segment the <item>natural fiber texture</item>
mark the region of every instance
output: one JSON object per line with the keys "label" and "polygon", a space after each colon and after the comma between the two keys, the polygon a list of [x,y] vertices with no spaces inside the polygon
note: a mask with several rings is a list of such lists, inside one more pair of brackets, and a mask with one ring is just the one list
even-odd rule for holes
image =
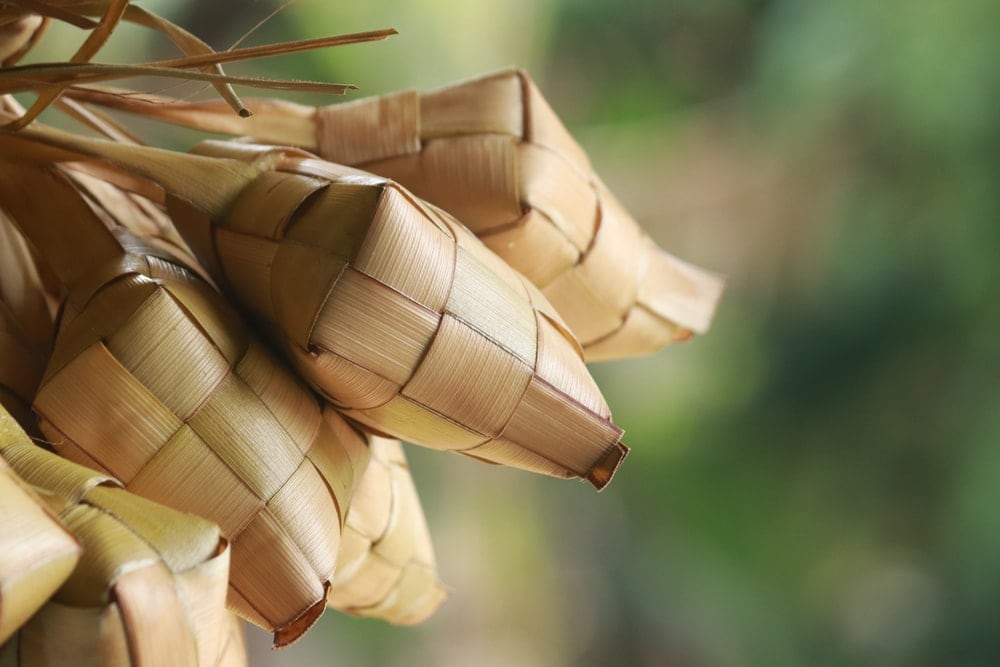
{"label": "natural fiber texture", "polygon": [[[36,494],[0,459],[0,644],[4,641],[40,607],[71,572],[79,557],[80,545]],[[51,324],[40,279],[24,240],[7,219],[0,212],[0,422],[1,446],[4,442],[27,440],[13,421],[28,429],[34,422],[29,405],[43,373],[46,349],[51,337]]]}
{"label": "natural fiber texture", "polygon": [[243,667],[248,664],[243,625],[243,621],[236,614],[226,613],[226,625],[223,631],[222,642],[222,652],[215,667]]}
{"label": "natural fiber texture", "polygon": [[48,307],[45,289],[26,242],[6,216],[0,210],[0,402],[24,428],[33,431],[34,420],[30,412],[30,403],[41,379],[52,336],[52,322]]}
{"label": "natural fiber texture", "polygon": [[[448,590],[439,581],[429,533],[400,441],[374,437],[370,441],[371,461],[362,473],[351,498],[329,599],[330,606],[360,616],[378,617],[399,624],[419,623],[430,616],[445,599]],[[71,173],[73,180],[122,227],[175,253],[186,253],[186,246],[165,214],[143,198],[127,193],[98,178],[77,171]]]}
{"label": "natural fiber texture", "polygon": [[[586,154],[571,137],[529,77],[522,71],[508,70],[420,96],[411,92],[321,108],[317,116],[319,153],[326,159],[352,164],[399,181],[416,194],[444,208],[466,223],[488,246],[535,283],[559,311],[583,345],[588,360],[647,354],[680,337],[707,329],[722,287],[719,279],[662,251],[649,239],[592,170]],[[367,137],[372,126],[385,127],[392,142],[346,141],[342,138]]]}
{"label": "natural fiber texture", "polygon": [[[552,475],[584,477],[600,489],[607,484],[627,452],[600,391],[586,370],[577,343],[545,298],[449,215],[420,201],[394,182],[286,150],[246,144],[210,142],[201,148],[203,155],[241,159],[267,169],[242,187],[223,181],[219,188],[236,194],[228,206],[213,217],[175,201],[170,211],[179,229],[207,267],[226,282],[243,305],[283,344],[301,375],[347,415],[373,430],[419,444]],[[234,169],[221,170],[213,181],[209,162],[196,179],[218,183]]]}
{"label": "natural fiber texture", "polygon": [[431,616],[447,597],[448,590],[439,580],[431,542],[415,487],[400,441],[376,437],[370,442],[371,460],[357,486],[348,515],[329,603],[333,607],[360,616],[381,618],[397,624],[416,624]]}
{"label": "natural fiber texture", "polygon": [[33,445],[7,414],[0,410],[0,456],[44,498],[48,506],[84,546],[79,564],[52,597],[19,631],[17,653],[20,664],[187,665],[216,665],[225,652],[234,650],[228,646],[229,621],[225,603],[230,550],[215,524],[162,506],[119,489],[117,480],[60,458]]}
{"label": "natural fiber texture", "polygon": [[145,197],[129,191],[107,179],[113,177],[124,181],[128,175],[115,169],[96,174],[84,169],[82,164],[64,172],[78,189],[96,209],[110,221],[112,227],[116,226],[124,228],[162,251],[182,259],[187,266],[202,273],[187,245],[179,235],[163,209]]}
{"label": "natural fiber texture", "polygon": [[[78,561],[81,548],[76,539],[51,511],[40,497],[0,458],[0,645],[27,621],[69,576]],[[0,436],[5,443],[11,438],[16,426],[0,404]]]}
{"label": "natural fiber texture", "polygon": [[42,430],[60,454],[118,478],[135,493],[215,521],[232,543],[231,608],[258,625],[274,630],[278,646],[294,640],[321,615],[339,547],[341,526],[354,483],[354,471],[368,455],[366,441],[332,410],[322,411],[318,401],[247,330],[219,295],[175,258],[118,228],[112,234],[68,179],[58,172],[18,166],[0,174],[0,201],[64,282],[69,292],[51,359],[34,404]]}
{"label": "natural fiber texture", "polygon": [[148,104],[123,96],[91,95],[95,102],[137,110],[145,115],[219,131],[248,134],[269,142],[306,147],[331,161],[355,166],[394,179],[417,195],[454,214],[494,251],[543,291],[582,343],[588,361],[646,354],[708,328],[723,286],[721,278],[673,257],[655,245],[595,174],[584,151],[568,133],[526,72],[510,69],[422,95],[409,91],[315,109],[278,101],[259,104],[259,115],[247,121],[233,119],[219,103],[174,103],[163,100]]}

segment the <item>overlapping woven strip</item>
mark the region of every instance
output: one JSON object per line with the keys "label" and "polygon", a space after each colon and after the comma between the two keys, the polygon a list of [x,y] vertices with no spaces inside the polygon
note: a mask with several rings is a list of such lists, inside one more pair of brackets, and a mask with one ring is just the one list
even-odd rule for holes
{"label": "overlapping woven strip", "polygon": [[0,458],[0,645],[28,620],[69,576],[79,560],[81,548],[76,539],[33,490]]}
{"label": "overlapping woven strip", "polygon": [[672,340],[707,329],[723,284],[717,277],[680,260],[660,249],[641,229],[594,172],[584,151],[566,130],[526,72],[507,70],[422,95],[410,91],[318,109],[318,153],[326,159],[352,165],[395,179],[417,195],[449,211],[470,228],[488,246],[537,285],[569,324],[590,360],[652,353]]}
{"label": "overlapping woven strip", "polygon": [[394,182],[281,148],[209,141],[199,151],[206,155],[242,159],[271,168],[241,188],[229,210],[213,219],[176,201],[169,207],[179,229],[207,266],[215,268],[242,303],[285,347],[300,373],[347,415],[375,431],[415,443],[552,475],[584,477],[600,489],[608,483],[627,451],[601,393],[587,371],[576,342],[546,299],[451,216],[426,204]]}
{"label": "overlapping woven strip", "polygon": [[448,590],[439,580],[431,540],[402,446],[399,441],[376,437],[370,441],[371,460],[356,489],[345,525],[337,569],[329,599],[330,606],[356,615],[381,618],[397,624],[416,624],[431,616],[447,597]]}
{"label": "overlapping woven strip", "polygon": [[[70,289],[50,363],[34,404],[43,431],[60,454],[119,478],[132,492],[215,521],[233,544],[230,607],[253,622],[275,631],[276,644],[294,640],[321,615],[339,547],[341,524],[354,483],[354,471],[367,456],[366,440],[331,409],[322,410],[316,398],[253,337],[219,295],[174,259],[121,230],[111,235],[65,176],[18,167],[0,175],[0,200]],[[48,199],[30,196],[38,190],[49,193]]]}
{"label": "overlapping woven strip", "polygon": [[[84,551],[79,564],[46,604],[20,629],[11,653],[22,664],[183,665],[218,665],[224,658],[232,664],[246,664],[241,643],[230,642],[232,618],[225,608],[230,550],[215,524],[165,507],[122,490],[114,479],[51,454],[32,444],[9,415],[0,408],[0,456],[33,488],[43,494],[48,506],[81,542]],[[40,550],[33,555],[40,560],[46,553]]]}

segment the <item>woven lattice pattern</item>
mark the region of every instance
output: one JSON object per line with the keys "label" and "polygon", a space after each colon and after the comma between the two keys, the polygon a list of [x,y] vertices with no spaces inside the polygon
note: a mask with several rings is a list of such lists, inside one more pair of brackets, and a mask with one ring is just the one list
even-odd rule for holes
{"label": "woven lattice pattern", "polygon": [[357,486],[344,529],[336,576],[329,600],[330,606],[361,616],[382,618],[397,624],[417,624],[434,613],[447,596],[448,590],[439,580],[429,533],[401,443],[396,440],[375,437],[370,442],[371,460]]}
{"label": "woven lattice pattern", "polygon": [[569,324],[590,360],[651,353],[674,339],[707,329],[722,286],[718,278],[677,259],[656,246],[595,174],[584,151],[568,133],[530,78],[522,71],[508,70],[423,95],[407,92],[321,108],[317,113],[319,154],[329,160],[353,165],[395,179],[417,195],[453,213],[493,250],[538,286]]}
{"label": "woven lattice pattern", "polygon": [[212,154],[280,164],[242,188],[228,212],[212,221],[193,209],[174,205],[172,215],[182,233],[209,265],[215,265],[242,304],[278,336],[301,374],[345,414],[376,431],[428,446],[557,476],[583,476],[599,488],[607,484],[626,452],[603,397],[584,365],[574,338],[542,295],[449,215],[424,203],[394,182],[281,149],[216,143],[204,149]]}
{"label": "woven lattice pattern", "polygon": [[365,439],[332,410],[323,411],[315,398],[251,336],[217,293],[185,267],[135,238],[107,232],[65,177],[21,171],[9,178],[4,200],[16,220],[53,219],[37,209],[46,203],[16,197],[14,188],[30,188],[39,177],[60,194],[59,207],[72,206],[73,230],[51,237],[44,230],[24,224],[26,233],[51,261],[62,253],[82,256],[82,261],[53,261],[70,292],[47,371],[34,403],[42,431],[61,455],[112,475],[137,494],[215,521],[233,545],[230,605],[251,621],[276,631],[277,643],[289,642],[310,626],[323,610],[338,551],[341,525],[354,481],[354,470],[367,455]]}

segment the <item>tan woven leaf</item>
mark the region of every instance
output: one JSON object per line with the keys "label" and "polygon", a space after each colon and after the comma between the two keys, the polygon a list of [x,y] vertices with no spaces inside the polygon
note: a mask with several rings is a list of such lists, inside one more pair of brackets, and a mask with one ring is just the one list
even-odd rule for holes
{"label": "tan woven leaf", "polygon": [[526,73],[511,68],[422,95],[409,91],[318,108],[267,100],[253,104],[259,111],[253,119],[237,120],[221,103],[189,103],[164,100],[144,104],[128,97],[81,93],[84,98],[174,122],[235,134],[249,134],[274,144],[302,146],[331,161],[356,166],[399,182],[413,193],[449,211],[471,229],[489,247],[538,286],[566,320],[582,344],[588,361],[646,354],[708,328],[723,287],[721,278],[671,256],[650,240],[593,171],[585,153],[572,138]]}
{"label": "tan woven leaf", "polygon": [[210,142],[201,148],[205,155],[240,159],[267,169],[240,188],[228,183],[224,189],[237,194],[214,218],[174,199],[170,210],[178,228],[205,263],[221,275],[245,308],[277,336],[301,374],[344,413],[373,430],[419,444],[557,476],[586,478],[600,489],[609,482],[626,452],[602,395],[583,364],[576,341],[542,295],[447,214],[424,203],[393,182],[287,150],[244,144]]}
{"label": "tan woven leaf", "polygon": [[0,174],[0,200],[70,291],[51,358],[34,404],[43,431],[60,454],[120,479],[130,491],[216,522],[233,545],[229,606],[254,623],[275,631],[276,644],[292,642],[322,614],[339,547],[341,526],[354,483],[354,472],[368,456],[366,440],[331,409],[321,410],[318,400],[253,337],[219,295],[175,258],[118,228],[111,234],[71,182],[58,172],[19,166]]}
{"label": "tan woven leaf", "polygon": [[[0,410],[0,456],[29,484],[46,498],[46,503],[83,545],[83,556],[71,575],[18,633],[16,653],[21,664],[216,665],[224,655],[235,664],[244,664],[243,650],[232,638],[231,619],[225,608],[230,550],[214,524],[141,498],[119,488],[118,481],[55,456],[32,444],[7,413]],[[42,563],[47,551],[38,548],[31,554]]]}
{"label": "tan woven leaf", "polygon": [[447,597],[448,589],[439,581],[432,545],[418,497],[400,441],[376,437],[370,441],[371,459],[355,490],[344,531],[337,571],[329,598],[330,606],[356,615],[381,618],[397,624],[416,624],[431,616]]}
{"label": "tan woven leaf", "polygon": [[[361,616],[375,616],[397,623],[417,623],[431,615],[445,599],[447,590],[439,581],[428,530],[401,444],[397,441],[375,437],[370,440],[371,461],[362,473],[351,498],[329,599],[330,606]],[[147,240],[157,240],[174,252],[183,252],[184,245],[164,213],[142,198],[124,192],[110,183],[89,175],[73,172],[73,180],[88,192],[119,224]]]}
{"label": "tan woven leaf", "polygon": [[[69,576],[79,559],[81,547],[72,534],[52,512],[40,497],[13,472],[4,460],[0,457],[0,644],[6,641],[24,622],[28,620]],[[0,435],[4,442],[10,440],[17,427],[0,404]]]}
{"label": "tan woven leaf", "polygon": [[[688,333],[706,331],[723,285],[718,278],[673,257],[653,244],[593,171],[585,153],[571,137],[526,73],[510,69],[427,94],[403,93],[319,109],[317,118],[319,154],[330,160],[352,164],[395,179],[424,198],[450,211],[469,226],[488,246],[535,283],[559,311],[583,345],[588,360],[647,354]],[[375,122],[394,128],[397,138],[390,147],[372,142],[345,144],[341,137],[365,137],[364,128]]]}

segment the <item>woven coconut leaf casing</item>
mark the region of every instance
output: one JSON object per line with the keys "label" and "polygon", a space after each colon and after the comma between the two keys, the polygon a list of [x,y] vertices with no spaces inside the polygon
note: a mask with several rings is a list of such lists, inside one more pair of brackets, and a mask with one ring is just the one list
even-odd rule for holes
{"label": "woven coconut leaf casing", "polygon": [[600,489],[608,483],[627,451],[602,395],[584,365],[578,345],[556,312],[533,285],[497,257],[451,216],[421,201],[396,183],[286,149],[210,141],[199,148],[204,156],[242,159],[265,170],[240,188],[226,211],[213,217],[173,200],[170,214],[199,257],[287,351],[299,372],[344,413],[375,431],[419,444],[562,477],[584,477]]}
{"label": "woven coconut leaf casing", "polygon": [[33,258],[25,240],[0,209],[0,402],[26,430],[34,431],[34,420],[30,411],[30,404],[43,374],[45,362],[52,339],[53,327],[45,289]]}
{"label": "woven coconut leaf casing", "polygon": [[419,623],[431,615],[445,600],[449,590],[439,581],[432,545],[415,486],[400,442],[374,436],[370,444],[371,460],[356,488],[344,530],[338,564],[329,600],[331,606],[356,615],[381,618],[399,624]]}
{"label": "woven coconut leaf casing", "polygon": [[[79,560],[81,547],[77,540],[39,495],[20,479],[5,461],[0,457],[0,578],[0,645],[4,642],[33,615],[69,576]],[[0,404],[0,429],[13,429],[13,420]]]}
{"label": "woven coconut leaf casing", "polygon": [[132,492],[215,521],[233,545],[229,606],[249,620],[273,631],[278,645],[294,640],[322,614],[339,547],[340,532],[356,472],[367,457],[366,440],[331,409],[322,409],[316,398],[255,339],[214,289],[173,258],[120,229],[112,234],[68,179],[56,171],[16,167],[0,175],[0,196],[11,215],[61,278],[68,292],[52,356],[34,403],[42,431],[60,454],[118,478]]}
{"label": "woven coconut leaf casing", "polygon": [[[361,474],[350,502],[329,598],[329,606],[361,616],[374,616],[396,623],[414,624],[431,615],[446,598],[446,588],[439,582],[429,533],[400,442],[373,437],[370,444],[371,461]],[[184,246],[166,215],[147,201],[98,178],[73,171],[72,178],[120,225],[147,240],[156,241],[174,253],[182,253]]]}

